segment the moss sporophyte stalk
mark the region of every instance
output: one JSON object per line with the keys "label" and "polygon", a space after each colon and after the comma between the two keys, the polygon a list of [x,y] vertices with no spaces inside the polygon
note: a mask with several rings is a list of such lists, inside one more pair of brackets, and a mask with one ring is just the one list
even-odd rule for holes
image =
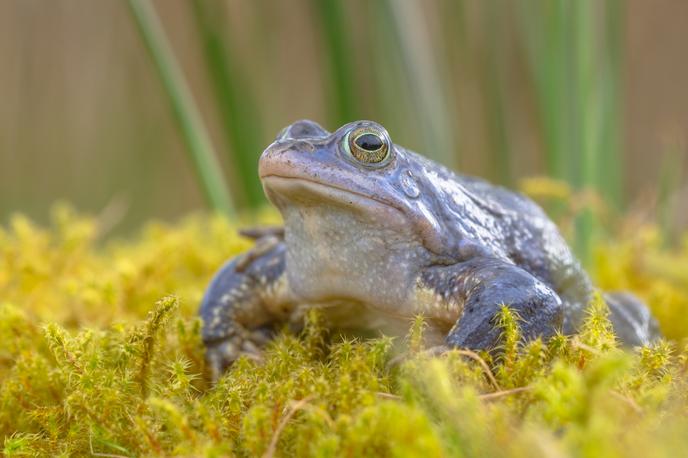
{"label": "moss sporophyte stalk", "polygon": [[[221,217],[192,216],[174,224],[151,223],[129,240],[101,240],[98,221],[58,206],[49,227],[41,227],[18,215],[0,230],[0,427],[5,456],[173,456],[674,456],[688,450],[688,362],[686,305],[688,301],[688,243],[666,252],[657,230],[646,226],[594,248],[593,267],[597,283],[606,289],[631,289],[649,303],[668,340],[630,351],[619,350],[609,323],[605,304],[598,297],[590,306],[580,334],[519,345],[519,319],[505,308],[498,320],[505,337],[500,356],[456,350],[434,357],[423,342],[423,317],[411,321],[407,338],[357,338],[328,330],[317,313],[307,314],[305,330],[296,334],[285,328],[257,361],[241,357],[214,386],[209,383],[195,310],[211,274],[224,260],[246,250],[251,244],[236,234],[237,225]],[[267,213],[261,220],[274,223],[275,216]]]}

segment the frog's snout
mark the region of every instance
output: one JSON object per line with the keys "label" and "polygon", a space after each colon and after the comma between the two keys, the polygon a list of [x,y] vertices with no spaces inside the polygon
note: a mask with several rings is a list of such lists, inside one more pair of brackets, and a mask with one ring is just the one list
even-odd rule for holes
{"label": "frog's snout", "polygon": [[295,169],[301,168],[308,169],[310,162],[304,157],[304,153],[315,153],[317,144],[322,143],[330,134],[318,124],[309,120],[300,120],[283,129],[272,144],[262,153],[259,162],[259,175],[261,179],[268,175],[276,175],[280,176],[293,174]]}
{"label": "frog's snout", "polygon": [[269,146],[262,154],[258,163],[258,170],[261,180],[267,176],[273,175],[282,176],[291,176],[294,172],[303,163],[304,157],[304,153],[312,153],[315,149],[312,143],[305,140],[284,139],[280,140],[278,139]]}

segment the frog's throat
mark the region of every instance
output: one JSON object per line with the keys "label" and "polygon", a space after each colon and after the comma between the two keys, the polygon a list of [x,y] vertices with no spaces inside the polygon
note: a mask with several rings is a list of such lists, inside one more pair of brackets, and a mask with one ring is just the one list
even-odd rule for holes
{"label": "frog's throat", "polygon": [[423,241],[424,247],[446,261],[457,251],[451,242],[451,233],[445,229],[426,207],[421,205],[415,208],[387,198],[382,193],[378,194],[362,192],[358,189],[344,188],[305,177],[269,173],[260,176],[267,197],[283,214],[286,207],[299,205],[316,206],[327,202],[356,211],[374,218],[386,227],[397,227],[403,230],[412,228]]}

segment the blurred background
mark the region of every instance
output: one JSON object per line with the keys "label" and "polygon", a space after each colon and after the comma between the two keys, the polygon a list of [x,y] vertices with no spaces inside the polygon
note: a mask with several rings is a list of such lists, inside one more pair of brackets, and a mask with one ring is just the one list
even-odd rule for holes
{"label": "blurred background", "polygon": [[331,130],[352,119],[373,119],[385,125],[394,141],[464,172],[517,188],[524,177],[548,176],[567,184],[574,194],[592,190],[608,213],[639,211],[673,233],[688,226],[688,191],[685,180],[688,121],[688,64],[685,47],[688,37],[688,2],[680,0],[518,0],[223,0],[130,0],[0,0],[0,217],[4,223],[12,212],[20,211],[45,222],[55,200],[68,200],[80,210],[98,213],[114,208],[120,213],[116,230],[123,234],[150,218],[172,219],[194,210],[213,207],[239,212],[265,204],[256,174],[257,158],[282,127],[300,118],[311,118]]}

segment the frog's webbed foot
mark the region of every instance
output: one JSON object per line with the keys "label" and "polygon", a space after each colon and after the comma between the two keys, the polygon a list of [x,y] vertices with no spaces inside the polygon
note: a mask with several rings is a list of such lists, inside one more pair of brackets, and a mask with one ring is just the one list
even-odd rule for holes
{"label": "frog's webbed foot", "polygon": [[207,350],[206,357],[213,379],[217,380],[231,363],[243,355],[260,360],[261,348],[272,338],[274,326],[282,319],[275,311],[275,305],[287,301],[287,289],[284,268],[285,249],[284,244],[278,237],[270,235],[260,239],[252,250],[233,259],[220,269],[207,289],[199,311],[203,322],[202,337]]}
{"label": "frog's webbed foot", "polygon": [[461,316],[446,337],[446,343],[451,347],[460,347],[475,350],[493,350],[499,346],[502,332],[498,324],[498,317],[502,306],[506,306],[518,315],[522,338],[527,341],[540,337],[549,338],[562,326],[563,308],[561,299],[551,288],[521,268],[498,259],[483,257],[479,257],[449,267],[435,267],[427,270],[422,280],[427,285],[432,285],[437,293],[448,303],[462,308]]}

